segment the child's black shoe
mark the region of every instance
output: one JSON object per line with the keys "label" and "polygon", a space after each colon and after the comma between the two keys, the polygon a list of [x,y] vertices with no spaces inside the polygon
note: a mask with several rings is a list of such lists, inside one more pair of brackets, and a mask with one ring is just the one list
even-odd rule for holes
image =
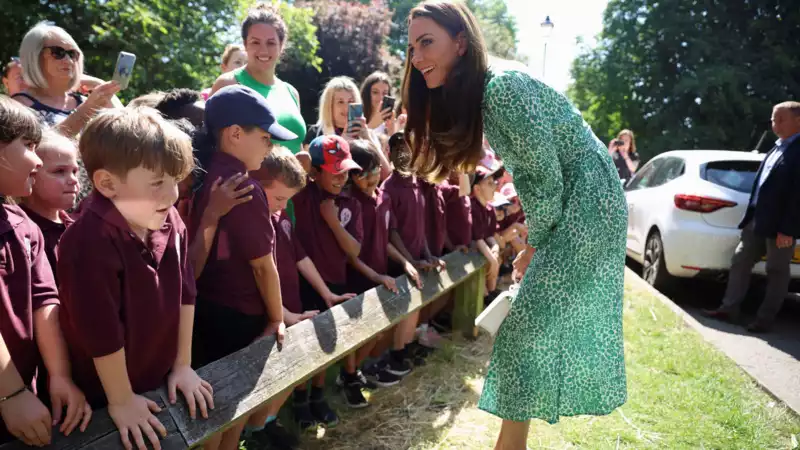
{"label": "child's black shoe", "polygon": [[347,406],[354,409],[359,409],[364,408],[369,406],[369,403],[364,396],[362,392],[360,387],[356,384],[349,384],[342,387],[342,390]]}
{"label": "child's black shoe", "polygon": [[333,428],[339,424],[339,418],[335,411],[332,410],[324,398],[324,391],[319,388],[314,388],[311,395],[309,407],[312,415],[318,422],[328,428]]}
{"label": "child's black shoe", "polygon": [[255,434],[260,435],[268,442],[272,448],[281,449],[295,449],[299,444],[299,440],[279,423],[278,420],[274,420],[266,425],[264,429]]}

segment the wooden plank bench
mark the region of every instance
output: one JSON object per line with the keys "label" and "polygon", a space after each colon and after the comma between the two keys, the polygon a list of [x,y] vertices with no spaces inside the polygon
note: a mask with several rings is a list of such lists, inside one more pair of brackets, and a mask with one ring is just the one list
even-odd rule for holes
{"label": "wooden plank bench", "polygon": [[[455,297],[453,328],[469,337],[478,335],[473,322],[482,309],[486,261],[479,253],[451,253],[443,258],[447,264],[446,270],[423,274],[423,290],[418,290],[403,276],[397,279],[398,295],[381,287],[372,289],[317,316],[287,329],[283,349],[278,349],[272,336],[261,338],[245,348],[198,370],[198,374],[214,386],[215,407],[207,419],[192,420],[182,399],[175,405],[169,405],[165,388],[144,394],[161,405],[162,411],[157,416],[169,433],[161,442],[163,450],[184,449],[201,445],[208,437],[230,426],[236,421],[265,404],[273,398],[342,358],[411,313],[452,291]],[[45,448],[49,450],[95,449],[123,450],[118,432],[106,410],[95,411],[89,427],[84,433],[76,431],[66,438],[54,428],[53,442]],[[0,450],[31,449],[23,443],[17,441],[0,446]]]}

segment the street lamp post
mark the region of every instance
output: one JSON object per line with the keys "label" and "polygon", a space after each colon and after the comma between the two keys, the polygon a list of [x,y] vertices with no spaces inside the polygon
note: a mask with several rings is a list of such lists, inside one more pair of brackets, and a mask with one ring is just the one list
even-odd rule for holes
{"label": "street lamp post", "polygon": [[546,64],[547,46],[548,40],[554,28],[554,24],[551,20],[549,15],[547,15],[545,21],[541,23],[542,32],[544,40],[544,47],[542,69],[542,79],[544,80],[546,73]]}

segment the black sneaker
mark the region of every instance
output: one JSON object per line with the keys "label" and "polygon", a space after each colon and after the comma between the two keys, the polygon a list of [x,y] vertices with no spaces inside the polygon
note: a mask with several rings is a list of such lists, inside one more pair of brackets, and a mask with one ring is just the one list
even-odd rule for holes
{"label": "black sneaker", "polygon": [[370,377],[372,381],[379,387],[390,387],[396,385],[401,381],[402,377],[391,373],[388,369],[388,364],[387,367],[383,367],[378,370]]}
{"label": "black sneaker", "polygon": [[339,424],[339,418],[335,411],[332,410],[327,403],[324,398],[316,400],[312,399],[310,402],[310,411],[314,418],[321,424],[328,428],[333,428]]}
{"label": "black sneaker", "polygon": [[402,377],[408,375],[412,370],[412,366],[407,357],[407,352],[402,350],[400,351],[395,351],[391,352],[385,370],[394,375]]}
{"label": "black sneaker", "polygon": [[340,373],[336,380],[337,386],[342,387],[346,385],[355,385],[361,388],[372,390],[377,389],[378,385],[368,380],[364,374],[361,370],[357,370],[355,374],[349,374],[341,370]]}
{"label": "black sneaker", "polygon": [[496,289],[488,294],[485,298],[484,301],[484,307],[485,307],[491,304],[499,295],[503,293],[503,291]]}
{"label": "black sneaker", "polygon": [[293,411],[295,422],[301,431],[310,431],[316,429],[317,426],[317,422],[310,408],[310,403],[306,401],[302,403],[293,403]]}
{"label": "black sneaker", "polygon": [[295,449],[299,444],[299,440],[279,423],[277,419],[276,419],[266,425],[264,429],[258,432],[254,433],[254,435],[262,438],[268,442],[272,448],[287,449]]}
{"label": "black sneaker", "polygon": [[355,384],[349,384],[342,387],[342,391],[347,405],[351,408],[356,409],[361,409],[369,406],[369,403],[363,395],[359,386]]}

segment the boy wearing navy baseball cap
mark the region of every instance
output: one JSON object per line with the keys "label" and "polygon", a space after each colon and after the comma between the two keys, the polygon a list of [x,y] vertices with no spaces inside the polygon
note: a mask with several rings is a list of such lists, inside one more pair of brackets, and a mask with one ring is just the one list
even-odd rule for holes
{"label": "boy wearing navy baseball cap", "polygon": [[[190,253],[197,275],[197,302],[193,340],[193,364],[200,367],[245,347],[262,335],[276,334],[278,342],[282,342],[285,329],[279,277],[272,253],[274,249],[274,230],[266,194],[254,179],[245,179],[239,188],[253,187],[250,192],[253,199],[233,207],[224,217],[216,218],[203,214],[208,206],[214,179],[226,180],[235,175],[258,169],[273,147],[273,140],[285,141],[295,139],[296,135],[278,124],[264,97],[244,85],[223,87],[207,101],[205,112],[205,135],[198,144],[211,154],[204,183],[196,195],[190,223],[190,235],[193,240]],[[237,448],[244,421],[221,434],[213,437],[206,447]]]}

